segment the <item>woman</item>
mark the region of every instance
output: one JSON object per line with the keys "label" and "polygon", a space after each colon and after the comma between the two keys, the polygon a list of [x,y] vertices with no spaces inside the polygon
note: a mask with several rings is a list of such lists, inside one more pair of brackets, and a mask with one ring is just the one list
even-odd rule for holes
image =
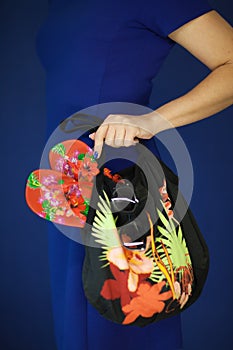
{"label": "woman", "polygon": [[[167,123],[158,122],[158,113],[175,127],[191,123],[209,116],[229,106],[233,99],[232,75],[233,71],[233,35],[231,26],[203,0],[165,0],[160,2],[153,0],[88,0],[84,1],[66,0],[51,0],[48,17],[41,29],[37,38],[38,52],[47,74],[47,97],[48,133],[52,132],[62,120],[71,114],[86,107],[100,103],[116,101],[131,102],[148,106],[152,86],[151,81],[157,74],[162,63],[176,42],[181,45],[209,68],[211,72],[203,81],[186,94],[139,118],[132,115],[109,115],[95,133],[90,136],[95,141],[95,150],[100,156],[104,142],[112,147],[129,146],[136,142],[135,138],[149,139],[147,146],[154,152],[156,147],[153,136],[167,127]],[[144,349],[180,349],[182,345],[180,321],[178,316],[141,329],[117,325],[102,318],[87,302],[83,293],[81,277],[84,247],[65,237],[51,224],[49,228],[49,253],[51,273],[51,283],[56,341],[59,350],[97,350],[105,348]]]}

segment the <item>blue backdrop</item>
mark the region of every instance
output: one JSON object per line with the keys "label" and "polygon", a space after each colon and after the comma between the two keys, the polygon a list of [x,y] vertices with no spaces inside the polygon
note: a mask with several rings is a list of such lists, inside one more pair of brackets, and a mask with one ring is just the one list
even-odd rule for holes
{"label": "blue backdrop", "polygon": [[[0,297],[0,348],[4,350],[55,350],[55,344],[53,335],[47,246],[46,223],[29,210],[24,199],[24,189],[27,176],[31,170],[38,168],[40,158],[46,139],[45,134],[46,122],[45,99],[45,74],[39,62],[35,49],[35,36],[47,13],[47,0],[6,0],[0,2],[0,28],[1,36],[0,49],[1,91],[0,96],[1,136],[1,179],[2,207],[0,245],[0,274],[1,278]],[[194,169],[194,189],[191,207],[209,246],[211,258],[210,270],[206,286],[200,299],[188,310],[184,312],[182,317],[183,323],[185,350],[202,350],[229,349],[233,347],[232,318],[230,314],[232,306],[232,282],[233,270],[231,259],[233,241],[231,216],[232,212],[231,197],[233,193],[231,186],[233,164],[232,149],[233,107],[216,115],[191,125],[178,129],[191,155]],[[153,108],[185,92],[209,72],[205,67],[177,44],[169,56],[155,80],[150,106]],[[233,22],[232,0],[213,0],[209,2],[229,21]],[[164,159],[170,162],[169,156],[164,152]]]}

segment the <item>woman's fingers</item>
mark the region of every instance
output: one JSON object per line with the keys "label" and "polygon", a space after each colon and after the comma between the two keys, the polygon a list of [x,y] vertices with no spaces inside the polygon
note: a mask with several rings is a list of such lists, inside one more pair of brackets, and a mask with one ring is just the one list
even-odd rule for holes
{"label": "woman's fingers", "polygon": [[108,146],[114,147],[116,148],[125,146],[126,147],[132,146],[139,142],[137,141],[139,140],[135,140],[136,132],[136,128],[125,128],[121,126],[116,127],[116,125],[107,125],[109,126],[105,125],[101,126],[100,126],[96,133],[90,134],[90,138],[94,140],[95,143],[94,148],[94,152],[98,152],[98,159],[100,155],[101,155],[104,141]]}
{"label": "woman's fingers", "polygon": [[114,126],[115,125],[108,125],[108,127],[107,131],[105,135],[105,143],[110,146],[114,147],[115,139],[116,130]]}
{"label": "woman's fingers", "polygon": [[125,133],[124,144],[122,144],[126,147],[128,147],[134,145],[139,142],[137,138],[136,140],[135,138],[137,134],[137,128],[133,127],[135,128],[127,128]]}
{"label": "woman's fingers", "polygon": [[117,125],[115,128],[115,136],[114,145],[112,145],[116,147],[120,147],[124,146],[125,130],[124,126]]}
{"label": "woman's fingers", "polygon": [[[150,124],[147,123],[148,119],[143,116],[141,118],[133,116],[125,115],[109,115],[100,126],[97,131],[89,136],[94,142],[94,152],[98,153],[97,159],[101,155],[104,141],[108,145],[112,147],[128,147],[134,145],[139,142],[138,138],[150,138],[154,135],[151,132]],[[148,130],[144,128],[147,126]]]}
{"label": "woman's fingers", "polygon": [[108,127],[108,125],[106,124],[102,124],[95,133],[94,138],[94,143],[95,141],[94,148],[94,153],[98,154],[97,155],[97,158],[99,158],[102,152],[103,144],[104,141],[107,133]]}

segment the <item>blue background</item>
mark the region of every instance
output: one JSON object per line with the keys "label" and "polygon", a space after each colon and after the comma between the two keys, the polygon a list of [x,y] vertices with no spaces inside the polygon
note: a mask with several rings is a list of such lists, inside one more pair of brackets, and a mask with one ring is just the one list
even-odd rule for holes
{"label": "blue background", "polygon": [[[29,210],[24,199],[24,190],[27,177],[31,170],[38,168],[41,155],[46,139],[45,74],[38,59],[35,49],[35,36],[47,13],[47,0],[6,0],[0,2],[0,65],[1,79],[0,90],[1,146],[1,193],[0,268],[0,349],[5,350],[56,350],[53,333],[47,245],[46,223]],[[232,307],[232,281],[233,271],[231,255],[233,242],[232,229],[232,191],[231,182],[233,173],[232,156],[233,144],[232,137],[233,121],[232,117],[233,109],[231,107],[214,116],[178,129],[186,144],[192,159],[194,171],[194,189],[191,207],[210,249],[211,262],[209,276],[201,298],[189,309],[182,314],[184,341],[184,350],[202,350],[229,349],[233,347],[232,318],[230,314]],[[167,101],[185,92],[204,77],[208,72],[207,68],[176,44],[155,80],[150,106],[154,108]],[[209,1],[229,22],[233,23],[232,0]],[[169,156],[164,151],[164,159],[170,162]]]}

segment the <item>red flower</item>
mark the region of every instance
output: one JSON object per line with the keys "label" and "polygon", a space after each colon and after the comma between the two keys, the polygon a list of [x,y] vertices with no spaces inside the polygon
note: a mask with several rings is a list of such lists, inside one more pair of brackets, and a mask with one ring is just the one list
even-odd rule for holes
{"label": "red flower", "polygon": [[[130,303],[131,299],[137,296],[137,292],[131,292],[128,287],[129,271],[130,270],[121,270],[116,266],[112,263],[110,263],[110,269],[115,279],[109,279],[104,282],[101,292],[100,291],[101,296],[108,300],[111,300],[120,299],[121,304],[122,308],[125,305]],[[147,277],[148,279],[148,274],[139,275],[139,282],[140,284],[143,280],[144,282]]]}
{"label": "red flower", "polygon": [[101,291],[101,296],[108,300],[112,300],[119,299],[120,297],[121,305],[122,307],[130,302],[131,298],[130,293],[127,286],[128,282],[128,280],[129,270],[125,270],[123,271],[118,269],[114,264],[110,263],[110,269],[115,279],[109,279],[105,281]]}
{"label": "red flower", "polygon": [[64,174],[73,178],[77,181],[78,180],[79,170],[79,165],[78,163],[74,163],[67,159],[65,159],[63,165],[62,172],[63,170]]}
{"label": "red flower", "polygon": [[81,219],[84,220],[86,220],[86,216],[80,212],[85,211],[86,207],[86,204],[83,197],[80,194],[77,198],[76,194],[72,194],[67,197],[67,200],[70,205],[72,210],[75,214],[77,216]]}

